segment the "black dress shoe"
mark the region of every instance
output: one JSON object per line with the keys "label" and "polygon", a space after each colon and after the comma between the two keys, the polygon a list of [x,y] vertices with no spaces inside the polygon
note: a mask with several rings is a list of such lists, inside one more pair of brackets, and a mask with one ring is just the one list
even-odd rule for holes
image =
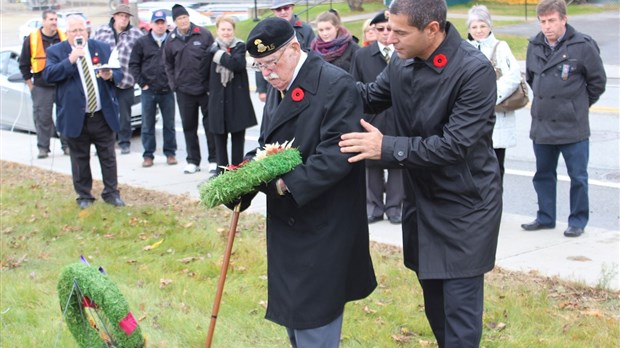
{"label": "black dress shoe", "polygon": [[83,199],[82,200],[78,200],[77,203],[80,209],[85,209],[89,207],[93,204],[93,200]]}
{"label": "black dress shoe", "polygon": [[368,222],[369,224],[374,223],[380,221],[382,221],[384,219],[383,216],[370,216],[369,214],[368,218]]}
{"label": "black dress shoe", "polygon": [[109,198],[104,199],[105,202],[114,206],[119,207],[125,206],[124,200],[123,202],[120,197],[111,197]]}
{"label": "black dress shoe", "polygon": [[584,233],[584,229],[583,228],[571,227],[569,226],[564,232],[564,236],[569,237],[578,237]]}
{"label": "black dress shoe", "polygon": [[521,225],[521,228],[526,231],[533,231],[545,229],[552,229],[556,227],[553,225],[545,225],[540,223],[536,220],[533,221],[533,222]]}
{"label": "black dress shoe", "polygon": [[395,224],[401,224],[402,222],[402,220],[400,216],[388,216],[388,219],[390,223]]}

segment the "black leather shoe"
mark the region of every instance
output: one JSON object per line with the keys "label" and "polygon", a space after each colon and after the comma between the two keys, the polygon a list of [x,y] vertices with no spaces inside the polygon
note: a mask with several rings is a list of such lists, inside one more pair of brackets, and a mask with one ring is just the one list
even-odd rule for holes
{"label": "black leather shoe", "polygon": [[116,207],[120,207],[125,206],[125,204],[123,200],[122,201],[120,197],[111,197],[103,200],[105,201],[105,202],[112,205]]}
{"label": "black leather shoe", "polygon": [[571,227],[569,226],[564,232],[564,236],[569,237],[578,237],[584,233],[584,229],[583,228]]}
{"label": "black leather shoe", "polygon": [[384,219],[383,216],[370,216],[370,215],[366,218],[368,218],[368,222],[369,224],[374,223],[380,221],[382,221]]}
{"label": "black leather shoe", "polygon": [[83,200],[78,200],[77,203],[80,209],[85,209],[89,207],[93,204],[93,201],[85,199],[81,199]]}
{"label": "black leather shoe", "polygon": [[402,220],[400,216],[388,216],[388,219],[390,223],[395,224],[401,224],[402,222]]}
{"label": "black leather shoe", "polygon": [[556,227],[553,225],[545,225],[540,223],[536,220],[535,220],[530,223],[524,224],[521,225],[521,228],[526,231],[533,231],[545,229],[552,229]]}

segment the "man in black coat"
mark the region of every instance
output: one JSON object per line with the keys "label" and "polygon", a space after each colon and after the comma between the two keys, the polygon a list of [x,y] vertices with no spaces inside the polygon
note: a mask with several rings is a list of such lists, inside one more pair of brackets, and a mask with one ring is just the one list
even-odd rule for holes
{"label": "man in black coat", "polygon": [[[369,252],[369,238],[365,210],[364,167],[362,163],[350,165],[347,160],[350,156],[340,152],[338,144],[341,134],[360,129],[358,121],[363,110],[352,77],[342,70],[324,61],[317,55],[303,51],[289,22],[278,18],[268,18],[258,24],[249,34],[247,50],[255,60],[255,65],[269,81],[270,85],[264,110],[259,141],[261,147],[271,143],[293,141],[292,145],[300,151],[303,163],[288,173],[264,186],[262,190],[267,197],[268,306],[266,318],[286,327],[293,347],[338,347],[345,303],[368,296],[377,285]],[[252,152],[247,155],[252,159],[256,153]]]}
{"label": "man in black coat", "polygon": [[479,347],[482,331],[484,273],[490,271],[494,266],[502,207],[502,193],[498,163],[492,145],[496,91],[495,74],[492,66],[483,54],[463,39],[452,24],[446,21],[447,7],[444,1],[430,0],[396,0],[390,7],[389,24],[392,30],[388,39],[398,53],[373,84],[357,84],[367,111],[378,112],[391,106],[397,118],[397,136],[384,135],[366,121],[360,121],[367,132],[344,134],[340,145],[344,153],[359,153],[349,160],[353,163],[366,159],[379,159],[405,169],[405,200],[403,204],[403,249],[406,266],[416,272],[423,291],[426,315],[440,347]]}
{"label": "man in black coat", "polygon": [[[384,213],[392,224],[401,224],[401,216],[402,202],[404,198],[403,183],[403,171],[399,168],[387,168],[387,181],[385,175],[385,166],[379,161],[366,160],[367,211],[368,222],[373,223],[384,219]],[[374,82],[376,78],[386,67],[394,51],[394,46],[388,43],[388,38],[390,30],[385,12],[382,11],[371,20],[370,25],[374,25],[377,35],[377,41],[366,47],[359,49],[354,56],[350,72],[354,79],[366,83]],[[384,134],[392,135],[396,133],[395,116],[390,108],[378,114],[366,114],[364,118]]]}
{"label": "man in black coat", "polygon": [[570,197],[570,214],[568,218],[568,227],[564,232],[565,237],[578,237],[583,234],[589,218],[588,183],[588,166],[590,129],[589,122],[589,107],[596,102],[605,90],[606,76],[598,46],[592,38],[577,31],[567,23],[566,5],[564,0],[542,0],[537,7],[537,13],[542,31],[530,39],[527,52],[526,69],[526,77],[534,95],[531,110],[532,117],[530,134],[536,159],[536,172],[532,181],[537,194],[538,208],[535,221],[520,225],[524,230],[531,231],[554,228],[556,223],[557,167],[560,152],[564,159],[571,182]]}
{"label": "man in black coat", "polygon": [[[310,25],[300,20],[297,15],[294,15],[295,1],[289,0],[273,0],[270,8],[274,16],[284,19],[290,22],[295,31],[297,39],[303,50],[307,51],[310,50],[310,46],[315,37],[314,31]],[[264,80],[259,71],[256,74],[256,80],[257,92],[260,100],[264,102],[266,98],[268,83]]]}
{"label": "man in black coat", "polygon": [[154,155],[156,148],[155,126],[156,120],[156,109],[158,105],[161,112],[163,124],[163,151],[168,165],[177,165],[176,154],[177,146],[175,124],[175,100],[174,95],[168,83],[163,56],[163,46],[169,35],[165,11],[157,10],[152,13],[151,28],[148,34],[137,40],[130,56],[129,69],[135,80],[142,90],[141,96],[142,116],[141,139],[144,150],[142,167],[153,167]]}

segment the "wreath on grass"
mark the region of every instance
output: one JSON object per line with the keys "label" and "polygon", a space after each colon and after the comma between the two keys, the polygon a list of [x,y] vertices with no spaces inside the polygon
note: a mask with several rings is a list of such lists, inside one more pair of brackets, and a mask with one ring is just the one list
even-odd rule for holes
{"label": "wreath on grass", "polygon": [[61,309],[64,315],[64,319],[70,331],[80,347],[107,348],[113,347],[134,348],[145,347],[146,343],[136,320],[130,311],[127,303],[117,286],[110,280],[101,266],[98,270],[85,263],[75,263],[65,267],[60,275],[57,287]]}
{"label": "wreath on grass", "polygon": [[273,144],[267,144],[263,150],[259,150],[253,160],[243,162],[238,165],[231,165],[223,168],[226,170],[212,179],[206,182],[199,187],[201,202],[209,208],[213,208],[222,204],[228,204],[253,191],[262,184],[267,183],[280,176],[292,170],[298,165],[302,163],[301,153],[295,148],[292,148],[292,141],[281,144],[277,143]]}

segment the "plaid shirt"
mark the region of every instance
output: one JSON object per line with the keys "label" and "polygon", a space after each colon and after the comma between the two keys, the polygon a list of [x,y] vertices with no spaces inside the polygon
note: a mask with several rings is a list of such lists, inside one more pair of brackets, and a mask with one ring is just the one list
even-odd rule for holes
{"label": "plaid shirt", "polygon": [[123,73],[123,79],[116,84],[117,87],[123,89],[133,88],[135,81],[128,68],[131,52],[135,43],[143,34],[140,30],[130,25],[125,30],[121,32],[117,36],[113,28],[114,20],[112,19],[109,24],[103,25],[96,30],[92,38],[96,40],[102,41],[110,45],[112,49],[117,48],[121,69]]}

